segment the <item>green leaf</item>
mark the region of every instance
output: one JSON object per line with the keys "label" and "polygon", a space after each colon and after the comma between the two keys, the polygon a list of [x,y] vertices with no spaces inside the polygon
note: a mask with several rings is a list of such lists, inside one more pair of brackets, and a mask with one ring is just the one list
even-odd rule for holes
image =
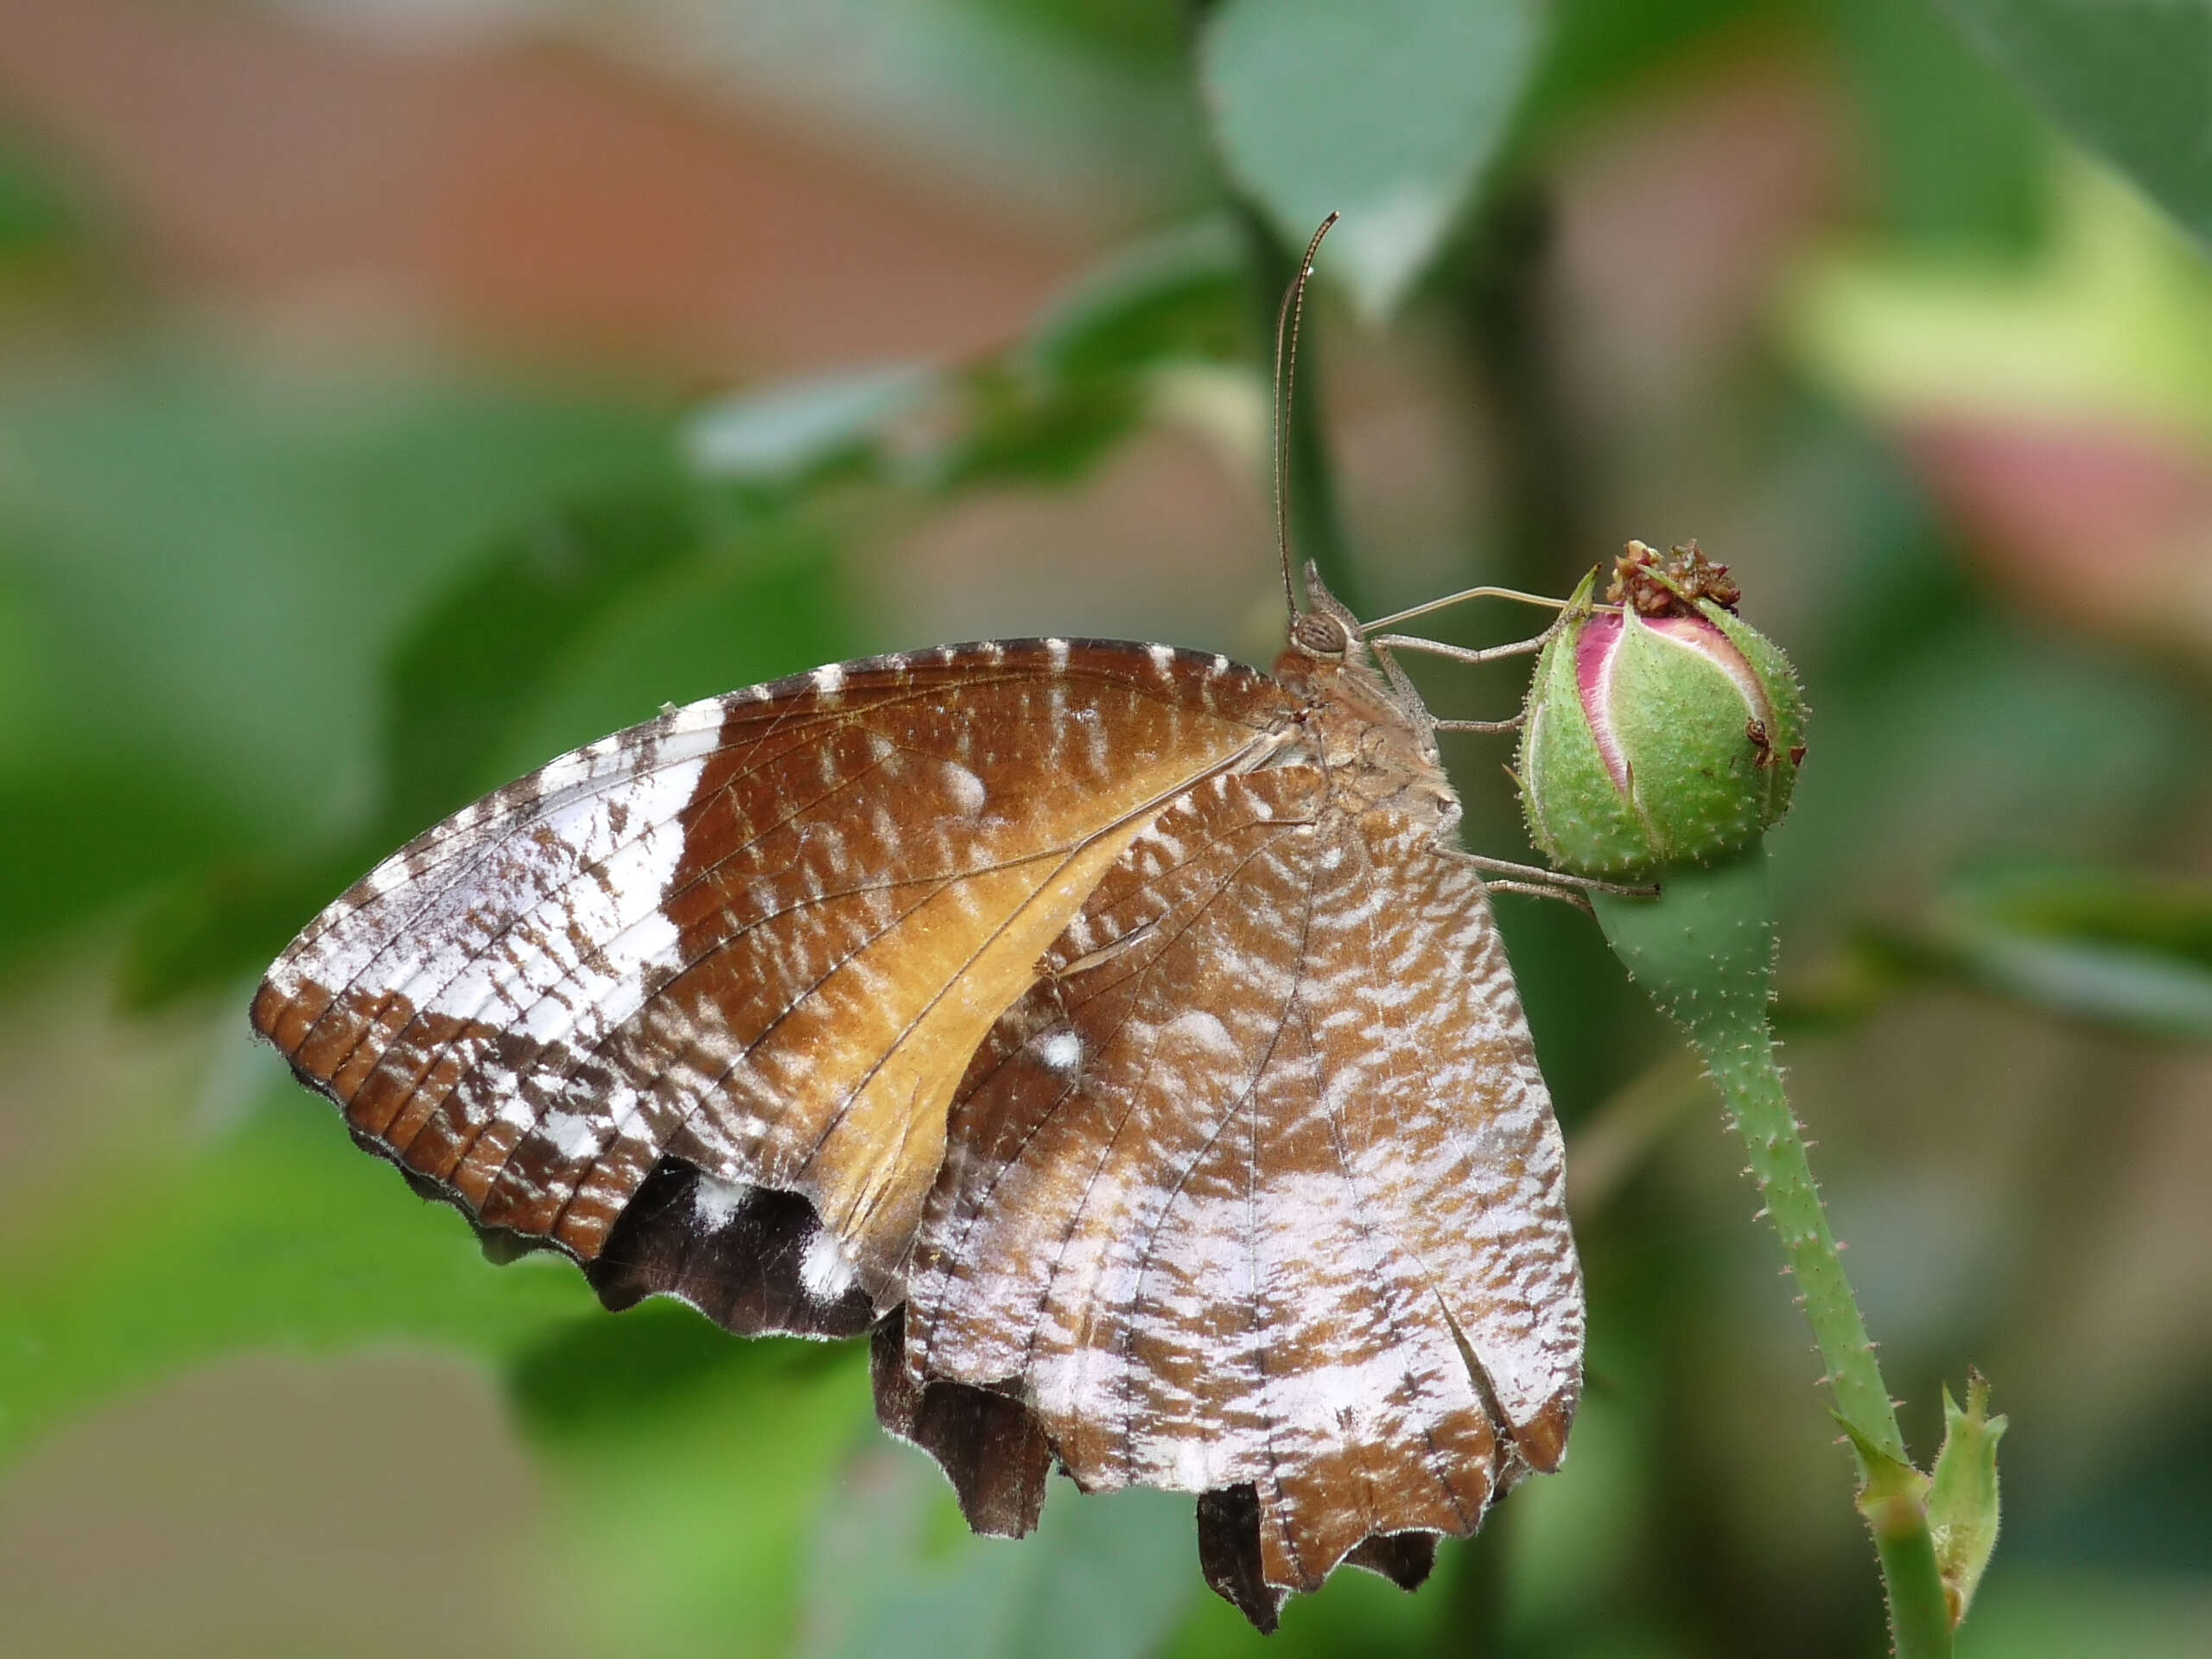
{"label": "green leaf", "polygon": [[815,1516],[847,1501],[835,1488],[852,1447],[874,1440],[866,1344],[731,1337],[683,1305],[657,1299],[622,1315],[592,1313],[550,1328],[516,1354],[508,1376],[518,1416],[569,1516],[559,1532],[571,1574],[587,1585],[580,1652],[784,1656],[793,1651]]}
{"label": "green leaf", "polygon": [[188,1157],[152,1158],[137,1167],[99,1166],[30,1212],[17,1208],[0,1243],[0,1464],[48,1425],[204,1359],[259,1347],[321,1354],[394,1340],[422,1341],[495,1362],[555,1323],[572,1320],[595,1305],[581,1276],[563,1260],[539,1256],[503,1270],[486,1262],[465,1221],[448,1209],[416,1200],[389,1166],[353,1149],[335,1112],[283,1084],[244,1127]]}
{"label": "green leaf", "polygon": [[1647,0],[1555,0],[1548,9],[1547,41],[1511,143],[1516,154],[1540,152],[1565,137],[1574,125],[1604,113],[1639,86],[1669,77],[1686,58],[1728,50],[1714,44],[1732,32],[1764,27],[1777,8],[1775,0],[1672,0],[1662,6]]}
{"label": "green leaf", "polygon": [[2008,1423],[2005,1417],[1987,1415],[1988,1383],[1976,1373],[1969,1375],[1967,1407],[1962,1411],[1946,1388],[1943,1392],[1946,1434],[1934,1467],[1928,1507],[1931,1533],[1955,1625],[1965,1618],[1998,1539],[2000,1503],[1995,1451]]}
{"label": "green leaf", "polygon": [[1215,214],[1186,222],[1111,254],[1059,296],[1031,330],[1026,351],[1039,365],[1062,379],[1116,374],[1167,360],[1231,361],[1247,359],[1253,347],[1246,249],[1237,227],[1226,215]]}
{"label": "green leaf", "polygon": [[2004,426],[2077,424],[2169,435],[2196,445],[2212,439],[2212,270],[2168,221],[2106,174],[2076,162],[2058,170],[2049,239],[2030,260],[1993,259],[1981,251],[1914,247],[1872,254],[1840,251],[1808,264],[1787,308],[1790,342],[1815,376],[1889,421],[1968,418]]}
{"label": "green leaf", "polygon": [[565,655],[559,671],[516,715],[486,758],[474,788],[488,788],[607,733],[650,717],[663,702],[683,703],[801,671],[853,654],[836,586],[833,545],[825,536],[802,524],[777,521],[722,530],[709,525],[702,555],[626,592]]}
{"label": "green leaf", "polygon": [[528,513],[667,461],[667,431],[658,417],[635,410],[417,383],[315,385],[239,374],[185,358],[137,363],[109,374],[0,389],[0,554],[51,640],[48,660],[70,721],[57,743],[170,753],[280,821],[334,810],[372,753],[384,652],[454,569]]}
{"label": "green leaf", "polygon": [[1954,880],[1923,921],[1908,927],[1866,927],[1855,942],[1869,992],[1922,980],[1949,981],[2054,1013],[2147,1036],[2212,1040],[2212,884],[2149,873],[2053,863],[1986,870]]}
{"label": "green leaf", "polygon": [[920,365],[896,365],[780,383],[717,399],[691,414],[683,435],[686,454],[700,476],[760,489],[790,492],[804,488],[830,471],[875,459],[898,418],[913,410],[938,390],[936,372]]}
{"label": "green leaf", "polygon": [[1955,884],[1933,924],[1931,944],[1957,972],[1984,987],[2033,1004],[2151,1034],[2212,1039],[2212,884],[2124,870],[2047,866],[1988,874]]}
{"label": "green leaf", "polygon": [[1369,319],[1388,319],[1436,254],[1472,194],[1518,103],[1541,38],[1535,11],[1522,0],[1372,0],[1353,6],[1326,0],[1228,0],[1212,16],[1201,44],[1201,71],[1217,145],[1231,173],[1294,246],[1332,210],[1345,216],[1331,243],[1332,257]]}
{"label": "green leaf", "polygon": [[493,552],[429,608],[399,642],[385,671],[384,743],[387,827],[410,835],[504,779],[490,778],[488,764],[517,724],[558,678],[566,658],[610,607],[673,567],[697,556],[700,531],[693,504],[672,468],[667,479],[537,517],[502,538]]}
{"label": "green leaf", "polygon": [[2115,163],[2199,238],[2212,238],[2212,3],[2205,0],[1941,0],[1965,32],[2020,80],[2062,126]]}
{"label": "green leaf", "polygon": [[86,228],[85,209],[71,191],[35,157],[10,143],[0,148],[0,269],[64,251],[82,238]]}
{"label": "green leaf", "polygon": [[852,478],[938,493],[1002,482],[1062,483],[1087,473],[1147,413],[1147,373],[1168,364],[1243,360],[1253,347],[1244,257],[1233,226],[1218,217],[1193,220],[1112,255],[1071,286],[1017,346],[949,369],[903,365],[808,378],[753,390],[704,405],[686,423],[683,444],[696,471],[711,482],[730,486],[753,505],[791,504]]}
{"label": "green leaf", "polygon": [[1141,1490],[1090,1496],[1053,1481],[1038,1531],[1015,1548],[968,1535],[940,1471],[918,1452],[878,1441],[857,1454],[845,1482],[866,1498],[834,1503],[825,1512],[812,1548],[799,1650],[812,1659],[850,1659],[894,1652],[956,1654],[993,1659],[1050,1655],[1055,1659],[1128,1659],[1154,1652],[1202,1589],[1193,1553],[1192,1500],[1188,1495]]}
{"label": "green leaf", "polygon": [[1821,10],[1835,36],[1853,92],[1852,113],[1864,133],[1866,154],[1888,230],[1922,245],[1972,244],[2014,252],[2031,246],[2047,225],[2050,143],[2044,124],[2010,76],[1969,45],[1923,0],[1826,0]]}

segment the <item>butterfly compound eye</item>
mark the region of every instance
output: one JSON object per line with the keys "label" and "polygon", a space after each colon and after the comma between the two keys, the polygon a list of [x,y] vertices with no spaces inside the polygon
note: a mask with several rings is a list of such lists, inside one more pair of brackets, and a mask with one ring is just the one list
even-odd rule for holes
{"label": "butterfly compound eye", "polygon": [[1291,640],[1300,649],[1317,657],[1342,657],[1349,646],[1349,632],[1338,619],[1322,612],[1306,612],[1298,616],[1290,631]]}

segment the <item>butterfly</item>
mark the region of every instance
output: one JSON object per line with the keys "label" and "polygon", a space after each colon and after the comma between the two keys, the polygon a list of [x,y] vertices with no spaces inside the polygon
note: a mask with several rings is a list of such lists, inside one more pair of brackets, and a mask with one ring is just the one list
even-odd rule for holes
{"label": "butterfly", "polygon": [[880,1420],[938,1459],[976,1531],[1016,1536],[1035,1526],[1055,1466],[1090,1491],[1142,1485],[1194,1493],[1203,1575],[1260,1628],[1346,1560],[1417,1586],[1442,1535],[1466,1535],[1519,1479],[1560,1465],[1580,1389],[1585,1305],[1564,1200],[1561,1141],[1476,860],[1461,850],[1432,718],[1385,646],[1310,573],[1273,673],[1163,645],[1056,638],[983,642],[845,663],[677,709],[565,756],[447,819],[387,859],[311,922],[268,971],[251,1018],[304,1083],[337,1103],[355,1140],[465,1213],[492,1245],[564,1251],[611,1308],[676,1296],[734,1332],[868,1338]]}

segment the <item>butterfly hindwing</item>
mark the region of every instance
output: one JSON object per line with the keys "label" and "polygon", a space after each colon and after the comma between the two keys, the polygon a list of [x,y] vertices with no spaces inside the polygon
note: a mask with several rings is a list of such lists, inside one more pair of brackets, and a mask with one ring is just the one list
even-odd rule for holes
{"label": "butterfly hindwing", "polygon": [[1053,950],[1055,966],[996,1027],[956,1100],[946,1164],[918,1238],[906,1319],[912,1371],[1024,1398],[1070,1471],[1087,1488],[1141,1484],[1198,1492],[1208,1576],[1263,1625],[1287,1590],[1313,1589],[1341,1559],[1417,1580],[1430,1555],[1418,1535],[1471,1532],[1493,1495],[1528,1470],[1555,1465],[1579,1384],[1582,1300],[1563,1207],[1560,1141],[1477,873],[1417,819],[1333,798],[1319,769],[1287,765],[1202,783],[1136,839]]}
{"label": "butterfly hindwing", "polygon": [[1109,642],[1041,641],[982,645],[846,665],[683,708],[563,758],[419,836],[327,910],[276,963],[255,1001],[254,1020],[307,1082],[339,1102],[355,1135],[493,1230],[567,1249],[618,1305],[658,1290],[681,1294],[734,1329],[849,1332],[896,1299],[907,1243],[941,1158],[944,1107],[974,1049],[1126,842],[1192,781],[1268,750],[1291,701],[1271,680],[1220,658]]}

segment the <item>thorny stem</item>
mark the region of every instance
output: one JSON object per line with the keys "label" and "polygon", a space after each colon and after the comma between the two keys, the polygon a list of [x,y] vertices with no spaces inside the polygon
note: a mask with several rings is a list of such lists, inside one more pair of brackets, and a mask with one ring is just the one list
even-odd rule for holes
{"label": "thorny stem", "polygon": [[1924,1504],[1926,1478],[1910,1465],[1894,1408],[1827,1219],[1777,1060],[1768,1007],[1777,945],[1764,842],[1752,847],[1712,868],[1683,867],[1662,872],[1661,897],[1642,899],[1592,893],[1593,908],[1618,955],[1660,1008],[1685,1029],[1718,1086],[1749,1154],[1751,1166],[1824,1362],[1824,1376],[1860,1465],[1862,1510],[1874,1535],[1898,1659],[1943,1659],[1952,1652],[1951,1630]]}

